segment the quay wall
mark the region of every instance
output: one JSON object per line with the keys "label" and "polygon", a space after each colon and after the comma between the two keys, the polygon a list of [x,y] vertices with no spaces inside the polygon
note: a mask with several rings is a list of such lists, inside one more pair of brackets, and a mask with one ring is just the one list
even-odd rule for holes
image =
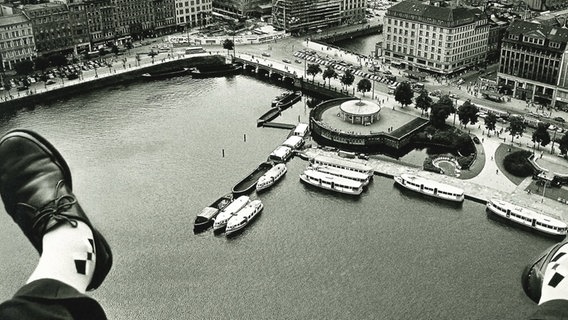
{"label": "quay wall", "polygon": [[182,58],[125,70],[125,71],[116,72],[109,76],[103,76],[96,78],[92,78],[44,91],[32,94],[20,96],[13,99],[0,102],[0,112],[5,111],[42,104],[50,103],[61,99],[114,85],[142,80],[142,74],[150,72],[163,72],[169,70],[180,68],[207,65],[219,65],[225,63],[225,57],[213,55],[211,56],[203,56]]}

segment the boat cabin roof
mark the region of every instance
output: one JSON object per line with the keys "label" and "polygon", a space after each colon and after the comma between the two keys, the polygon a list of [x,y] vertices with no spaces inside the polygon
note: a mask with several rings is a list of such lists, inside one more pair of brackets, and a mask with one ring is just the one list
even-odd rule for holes
{"label": "boat cabin roof", "polygon": [[273,156],[275,156],[281,158],[285,157],[285,156],[291,152],[291,148],[286,146],[280,145],[270,154]]}
{"label": "boat cabin roof", "polygon": [[303,139],[302,137],[298,136],[291,136],[285,140],[282,144],[282,145],[287,146],[292,148],[296,148],[297,147],[302,143]]}
{"label": "boat cabin roof", "polygon": [[412,182],[417,184],[421,184],[428,187],[435,188],[448,192],[456,194],[463,194],[464,190],[460,188],[454,186],[423,178],[422,177],[409,174],[401,174],[401,176],[404,180]]}
{"label": "boat cabin roof", "polygon": [[332,165],[344,166],[347,167],[362,171],[371,172],[373,171],[373,168],[367,165],[358,162],[342,159],[336,158],[320,155],[319,155],[314,158],[314,163],[328,163]]}
{"label": "boat cabin roof", "polygon": [[303,172],[308,176],[325,181],[329,183],[333,182],[339,184],[349,187],[356,188],[360,188],[364,185],[362,183],[358,181],[340,177],[325,173],[321,172],[312,169],[308,169]]}

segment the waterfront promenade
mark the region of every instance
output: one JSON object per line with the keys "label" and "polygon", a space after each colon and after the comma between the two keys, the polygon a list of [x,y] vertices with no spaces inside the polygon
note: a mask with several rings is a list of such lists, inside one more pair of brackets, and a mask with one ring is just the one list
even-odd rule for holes
{"label": "waterfront promenade", "polygon": [[[379,174],[386,176],[398,175],[404,172],[419,172],[426,177],[462,187],[470,198],[478,201],[483,202],[495,197],[511,201],[568,221],[567,206],[557,201],[535,194],[529,194],[524,190],[530,182],[530,178],[525,179],[521,184],[516,184],[504,174],[496,156],[497,149],[503,144],[511,144],[507,140],[493,135],[489,138],[482,126],[470,125],[467,129],[471,134],[479,137],[482,142],[480,149],[480,155],[476,161],[481,162],[482,170],[468,179],[463,179],[422,171],[406,165],[400,161],[372,156],[369,162]],[[305,63],[291,63],[283,62],[281,57],[293,58],[293,53],[305,47],[313,47],[310,42],[291,38],[285,38],[277,45],[252,45],[245,47],[249,52],[238,52],[237,56],[244,59],[250,59],[274,68],[294,72],[301,76],[305,71]],[[123,61],[117,60],[112,61],[110,67],[84,72],[79,79],[69,81],[65,80],[51,87],[42,88],[38,86],[31,88],[31,94],[38,93],[60,87],[71,87],[76,84],[94,81],[101,78],[114,76],[132,70],[142,69],[170,61],[187,57],[180,51],[176,51],[169,54],[162,54],[152,60],[149,56],[144,56],[138,61],[134,55],[128,56]],[[386,94],[386,86],[378,83],[374,85],[374,91],[366,94],[355,93],[354,95],[366,100],[372,100],[379,103],[382,108],[386,108],[416,116],[420,116],[420,111],[412,107],[400,108],[399,104],[394,101],[393,96]],[[525,134],[513,143],[517,146],[530,149],[531,143],[530,138]],[[565,160],[545,152],[543,157],[564,167],[568,168]],[[209,52],[201,55],[221,54],[225,53],[212,46]],[[332,79],[328,85],[339,88],[343,87],[338,79]],[[323,151],[319,149],[308,149],[307,156],[313,156]],[[270,57],[261,56],[261,52],[272,52]],[[513,101],[512,105],[519,104],[518,108],[524,107],[520,103]],[[342,56],[342,53],[334,52],[334,56]],[[13,95],[11,99],[18,99],[18,95]],[[452,125],[451,118],[446,121]],[[322,47],[323,51],[330,51]],[[350,56],[346,51],[345,55]],[[322,80],[321,85],[325,85]]]}

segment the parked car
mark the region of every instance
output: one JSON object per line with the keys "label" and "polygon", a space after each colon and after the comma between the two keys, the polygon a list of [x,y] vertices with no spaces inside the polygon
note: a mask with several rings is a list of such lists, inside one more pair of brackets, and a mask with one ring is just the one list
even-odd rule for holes
{"label": "parked car", "polygon": [[45,85],[51,85],[56,83],[56,81],[52,79],[48,79],[45,83]]}
{"label": "parked car", "polygon": [[266,52],[264,52],[263,51],[262,56],[269,57],[271,56],[270,53]]}
{"label": "parked car", "polygon": [[561,117],[556,117],[552,119],[556,120],[555,121],[561,122],[565,122],[565,119]]}
{"label": "parked car", "polygon": [[290,63],[292,62],[288,59],[283,59],[281,60],[285,63]]}

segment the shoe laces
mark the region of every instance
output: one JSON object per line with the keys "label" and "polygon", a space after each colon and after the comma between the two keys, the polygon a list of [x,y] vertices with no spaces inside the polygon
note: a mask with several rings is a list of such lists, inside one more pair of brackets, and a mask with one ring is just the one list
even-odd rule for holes
{"label": "shoe laces", "polygon": [[45,204],[40,209],[26,203],[20,203],[16,204],[34,211],[36,213],[32,227],[32,229],[42,234],[49,230],[47,229],[65,222],[69,223],[72,227],[76,227],[78,223],[71,215],[67,215],[63,213],[68,210],[78,202],[73,195],[64,195],[58,196],[59,191],[63,185],[63,180],[59,180],[55,189],[54,199]]}

